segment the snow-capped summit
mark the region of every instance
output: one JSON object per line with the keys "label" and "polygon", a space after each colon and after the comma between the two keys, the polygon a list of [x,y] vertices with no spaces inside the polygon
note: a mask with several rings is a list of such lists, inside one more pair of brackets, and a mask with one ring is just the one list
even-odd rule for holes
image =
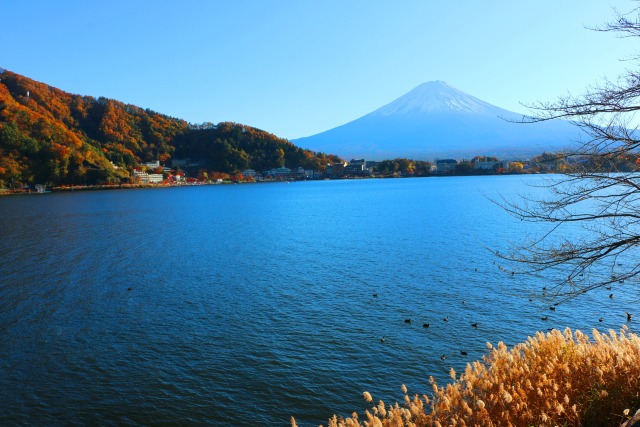
{"label": "snow-capped summit", "polygon": [[514,123],[522,119],[521,115],[495,106],[465,93],[442,81],[434,81],[421,84],[403,96],[356,120],[318,134],[292,141],[298,146],[316,151],[336,154],[344,158],[365,158],[369,160],[379,160],[403,157],[421,160],[431,160],[437,158],[471,158],[477,155],[489,155],[504,158],[527,158],[541,153],[565,148],[579,136],[576,128],[565,121],[558,120],[531,124]]}
{"label": "snow-capped summit", "polygon": [[432,81],[421,84],[406,94],[392,102],[371,113],[373,115],[381,115],[385,116],[414,114],[438,112],[449,112],[453,111],[486,114],[499,114],[505,111],[461,91],[443,81]]}

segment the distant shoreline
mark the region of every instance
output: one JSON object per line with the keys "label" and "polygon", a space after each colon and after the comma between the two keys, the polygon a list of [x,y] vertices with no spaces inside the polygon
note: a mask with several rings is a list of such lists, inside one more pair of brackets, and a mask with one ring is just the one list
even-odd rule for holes
{"label": "distant shoreline", "polygon": [[43,193],[32,189],[0,189],[0,196],[21,195],[31,195],[44,194],[56,192],[96,191],[105,190],[135,189],[152,188],[169,188],[193,186],[206,185],[218,185],[220,184],[199,183],[201,184],[177,185],[165,185],[143,184],[131,184],[101,185],[89,185],[67,186],[63,186],[53,187]]}
{"label": "distant shoreline", "polygon": [[462,177],[467,176],[475,176],[477,177],[494,176],[531,175],[533,174],[511,173],[506,174],[475,174],[463,175],[449,174],[441,175],[415,176],[392,176],[333,178],[327,178],[320,180],[286,180],[248,181],[201,182],[189,184],[173,184],[169,185],[157,184],[117,184],[59,186],[53,187],[43,193],[30,188],[20,189],[0,189],[0,196],[21,195],[29,195],[64,192],[89,191],[114,190],[127,189],[156,189],[186,187],[220,185],[251,184],[274,183],[333,180],[389,179],[418,178]]}

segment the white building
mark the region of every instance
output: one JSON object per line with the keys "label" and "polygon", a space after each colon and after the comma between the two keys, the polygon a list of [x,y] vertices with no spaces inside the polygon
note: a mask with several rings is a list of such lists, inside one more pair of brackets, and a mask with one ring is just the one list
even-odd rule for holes
{"label": "white building", "polygon": [[133,172],[134,174],[134,178],[138,179],[143,183],[161,183],[163,180],[163,175],[161,174],[148,174],[147,172],[134,170]]}
{"label": "white building", "polygon": [[158,184],[156,183],[161,183],[163,180],[163,174],[148,174],[148,182],[151,183]]}
{"label": "white building", "polygon": [[506,161],[474,161],[474,168],[477,169],[489,170],[493,170],[501,168],[505,170],[508,170],[510,162]]}
{"label": "white building", "polygon": [[288,168],[284,167],[279,167],[281,168],[275,168],[264,172],[264,175],[267,176],[271,175],[272,176],[278,178],[286,177],[290,175],[292,171]]}
{"label": "white building", "polygon": [[153,162],[148,162],[143,165],[146,166],[147,169],[155,169],[161,166],[159,160],[157,160]]}

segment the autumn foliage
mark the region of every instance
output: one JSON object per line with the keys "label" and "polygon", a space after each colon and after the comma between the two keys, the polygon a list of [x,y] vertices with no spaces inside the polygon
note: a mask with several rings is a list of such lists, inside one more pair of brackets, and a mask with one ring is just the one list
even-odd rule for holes
{"label": "autumn foliage", "polygon": [[0,68],[0,186],[41,183],[62,184],[86,184],[127,182],[130,172],[138,163],[159,160],[167,166],[173,158],[191,158],[212,171],[234,174],[239,170],[250,168],[258,170],[286,165],[314,168],[322,167],[333,157],[300,149],[288,141],[258,129],[234,123],[191,125],[185,121],[111,99],[71,94],[12,72]]}
{"label": "autumn foliage", "polygon": [[623,327],[619,334],[611,330],[607,336],[594,330],[592,340],[585,334],[567,329],[563,332],[555,330],[546,334],[540,333],[510,350],[501,342],[496,348],[489,345],[489,354],[479,361],[467,365],[465,372],[459,376],[451,369],[452,383],[440,388],[431,377],[432,396],[410,396],[403,385],[404,403],[386,406],[381,400],[376,406],[371,395],[365,391],[364,398],[373,406],[360,418],[357,413],[346,419],[335,416],[329,420],[328,427],[387,426],[557,426],[618,426],[640,407],[640,338]]}

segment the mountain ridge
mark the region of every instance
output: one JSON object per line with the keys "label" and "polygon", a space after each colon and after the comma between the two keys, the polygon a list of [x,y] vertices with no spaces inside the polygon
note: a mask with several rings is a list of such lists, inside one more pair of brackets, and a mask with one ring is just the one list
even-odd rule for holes
{"label": "mountain ridge", "polygon": [[461,91],[444,81],[437,80],[423,83],[412,90],[393,101],[368,114],[377,115],[389,115],[418,113],[426,113],[452,111],[489,114],[495,111],[508,112]]}
{"label": "mountain ridge", "polygon": [[443,80],[424,83],[385,105],[359,118],[342,125],[317,134],[292,140],[296,144],[316,151],[335,152],[342,156],[355,158],[362,157],[377,160],[394,157],[405,157],[426,160],[442,157],[472,157],[476,155],[490,155],[505,158],[528,157],[544,152],[563,149],[578,136],[577,129],[568,122],[554,121],[531,124],[520,124],[523,115],[493,105],[457,89]]}

